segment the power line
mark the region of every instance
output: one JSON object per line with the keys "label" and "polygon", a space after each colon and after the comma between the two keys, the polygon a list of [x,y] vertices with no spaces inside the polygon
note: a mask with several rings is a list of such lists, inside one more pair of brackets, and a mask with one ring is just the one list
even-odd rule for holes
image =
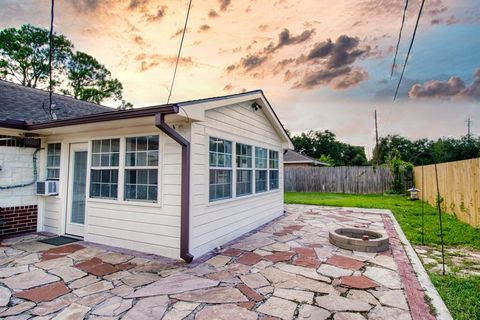
{"label": "power line", "polygon": [[408,6],[408,0],[406,0],[405,5],[403,12],[403,15],[400,29],[396,46],[395,51],[394,58],[391,70],[390,78],[392,78],[394,70],[396,65],[396,61],[398,53],[399,47],[401,40],[402,32],[404,27],[406,14]]}
{"label": "power line", "polygon": [[407,63],[411,52],[418,27],[420,18],[422,13],[425,1],[426,0],[422,0],[422,1],[419,12],[417,18],[415,26],[411,40],[409,47],[402,70],[395,92],[394,96],[393,101],[395,101],[398,94],[398,91],[402,81]]}
{"label": "power line", "polygon": [[169,94],[167,100],[167,104],[169,103],[173,89],[174,84],[176,76],[178,66],[182,48],[187,27],[189,16],[189,15],[191,8],[192,0],[189,0],[189,5],[187,11],[187,13],[183,30],[180,44],[179,49],[177,56],[175,67],[169,92]]}
{"label": "power line", "polygon": [[49,107],[48,109],[51,117],[54,118],[53,114],[52,113],[52,93],[53,89],[52,72],[53,48],[53,39],[54,17],[54,0],[51,0],[51,9],[50,22],[49,43]]}

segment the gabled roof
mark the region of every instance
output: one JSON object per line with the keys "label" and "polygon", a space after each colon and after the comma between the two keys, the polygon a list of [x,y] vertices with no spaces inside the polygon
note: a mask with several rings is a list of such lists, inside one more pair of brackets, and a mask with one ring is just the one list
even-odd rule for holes
{"label": "gabled roof", "polygon": [[298,164],[305,163],[309,163],[313,165],[324,166],[330,166],[330,164],[315,159],[292,150],[288,150],[284,155],[284,163],[288,163],[293,164],[297,163]]}
{"label": "gabled roof", "polygon": [[[58,94],[54,94],[53,102],[57,105],[55,112],[58,120],[52,120],[49,114],[42,108],[42,103],[48,105],[48,92],[18,85],[13,83],[0,80],[0,127],[31,131],[59,127],[118,120],[154,116],[159,113],[178,113],[178,116],[184,116],[191,119],[201,120],[200,114],[204,115],[204,110],[237,103],[251,101],[257,101],[263,106],[267,116],[270,120],[275,129],[287,144],[286,148],[293,148],[293,144],[275,112],[261,90],[257,90],[241,93],[174,103],[143,107],[119,111],[115,109],[79,100]],[[179,112],[181,109],[188,109],[188,112]]]}
{"label": "gabled roof", "polygon": [[[6,119],[25,121],[29,123],[43,123],[52,121],[52,118],[48,112],[49,96],[49,92],[43,90],[27,87],[0,79],[0,120],[8,120]],[[54,110],[58,120],[62,120],[72,118],[88,115],[115,111],[115,109],[108,107],[76,99],[66,96],[58,94],[53,94],[53,102],[56,106]]]}

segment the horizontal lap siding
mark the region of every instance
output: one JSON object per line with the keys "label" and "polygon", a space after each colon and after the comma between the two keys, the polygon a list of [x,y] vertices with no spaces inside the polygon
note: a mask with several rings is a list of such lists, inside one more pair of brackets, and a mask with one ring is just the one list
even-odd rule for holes
{"label": "horizontal lap siding", "polygon": [[[192,180],[191,185],[191,237],[190,250],[193,255],[197,257],[266,223],[283,213],[283,174],[281,141],[274,129],[261,110],[254,112],[250,110],[249,104],[230,106],[206,111],[206,118],[204,122],[192,124],[191,137],[192,153],[191,160],[192,164],[191,173]],[[209,203],[208,198],[208,135],[233,141],[271,149],[279,152],[279,165],[280,185],[279,190],[229,200],[222,203]]]}
{"label": "horizontal lap siding", "polygon": [[[59,234],[64,232],[66,204],[69,145],[73,142],[86,142],[93,139],[100,139],[113,136],[121,138],[127,129],[129,135],[159,133],[161,141],[160,166],[159,165],[160,189],[159,205],[145,204],[138,202],[125,202],[105,201],[94,199],[87,199],[86,208],[85,240],[92,242],[146,252],[179,259],[180,229],[180,198],[181,176],[181,148],[175,141],[162,134],[157,128],[150,127],[119,129],[115,132],[93,132],[86,134],[82,137],[65,136],[49,137],[49,141],[62,142],[61,175],[60,195],[56,197],[43,197],[42,224],[43,230]],[[43,166],[41,171],[45,171]]]}

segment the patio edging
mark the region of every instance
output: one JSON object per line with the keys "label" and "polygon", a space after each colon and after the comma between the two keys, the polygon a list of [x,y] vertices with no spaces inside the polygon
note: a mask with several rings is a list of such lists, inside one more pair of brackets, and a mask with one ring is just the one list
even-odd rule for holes
{"label": "patio edging", "polygon": [[390,210],[386,210],[386,214],[390,217],[392,222],[401,242],[404,244],[404,249],[408,257],[413,268],[416,273],[420,283],[425,290],[425,294],[427,294],[431,299],[432,306],[436,309],[437,313],[436,319],[441,320],[454,320],[450,313],[443,300],[436,289],[433,285],[424,267],[412,246],[406,237],[398,222],[393,214]]}
{"label": "patio edging", "polygon": [[[421,285],[424,289],[426,294],[431,298],[431,302],[437,313],[436,319],[441,320],[454,320],[450,313],[443,300],[436,289],[433,285],[424,267],[412,246],[406,237],[402,229],[391,210],[384,209],[349,207],[341,207],[341,208],[353,211],[363,211],[368,210],[369,213],[381,214],[389,216],[398,235],[401,242],[404,246],[405,253],[406,253]],[[321,207],[329,207],[327,206],[318,206]]]}

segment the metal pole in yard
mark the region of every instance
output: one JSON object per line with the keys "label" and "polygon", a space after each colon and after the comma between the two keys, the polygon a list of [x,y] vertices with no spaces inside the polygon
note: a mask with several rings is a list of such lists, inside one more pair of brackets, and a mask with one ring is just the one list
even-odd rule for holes
{"label": "metal pole in yard", "polygon": [[424,236],[425,233],[424,228],[424,206],[425,200],[423,192],[424,192],[424,165],[422,165],[422,184],[421,188],[422,196],[423,200],[422,198],[422,245],[425,245]]}
{"label": "metal pole in yard", "polygon": [[441,244],[442,250],[442,272],[444,276],[445,274],[445,260],[444,251],[443,230],[442,218],[441,209],[441,201],[439,187],[437,164],[435,160],[434,165],[436,178],[437,194],[437,207],[439,215],[440,229]]}

